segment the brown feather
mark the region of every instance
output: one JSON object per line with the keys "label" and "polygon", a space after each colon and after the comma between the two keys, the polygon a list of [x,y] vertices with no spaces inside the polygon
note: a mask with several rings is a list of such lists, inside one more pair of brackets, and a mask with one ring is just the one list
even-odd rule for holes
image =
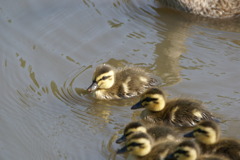
{"label": "brown feather", "polygon": [[[203,120],[216,120],[216,119],[210,112],[205,109],[202,103],[202,102],[196,100],[190,99],[176,99],[174,100],[170,100],[166,102],[166,104],[164,108],[160,111],[152,111],[146,107],[145,108],[140,115],[141,119],[150,123],[162,124],[163,123],[173,126],[182,127],[189,127],[194,126]],[[152,88],[147,91],[146,92],[142,97],[146,95],[150,97],[157,94],[164,96],[163,101],[166,101],[166,99],[164,93],[162,92],[157,93],[156,91],[153,92],[153,90],[158,90],[160,89],[156,89]],[[155,98],[155,103],[163,103],[156,100]],[[149,106],[152,104],[148,104]]]}
{"label": "brown feather", "polygon": [[96,69],[93,76],[93,82],[99,83],[100,80],[104,83],[108,83],[103,80],[101,80],[102,75],[103,75],[111,71],[114,73],[113,77],[108,77],[113,79],[113,85],[109,88],[102,88],[98,87],[97,89],[93,91],[93,95],[98,99],[116,99],[129,98],[140,95],[141,94],[147,90],[145,89],[147,89],[160,84],[159,80],[158,80],[152,75],[141,68],[128,66],[129,67],[119,68],[115,68],[107,64],[100,64]]}
{"label": "brown feather", "polygon": [[217,18],[226,18],[235,17],[239,15],[240,13],[240,0],[159,0],[161,5],[165,7],[173,8],[178,10],[183,11],[194,14],[199,15],[206,17]]}

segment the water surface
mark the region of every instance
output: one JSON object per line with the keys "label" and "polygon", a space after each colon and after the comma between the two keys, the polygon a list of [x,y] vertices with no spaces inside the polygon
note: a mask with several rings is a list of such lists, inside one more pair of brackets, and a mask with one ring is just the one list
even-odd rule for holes
{"label": "water surface", "polygon": [[192,97],[203,101],[211,112],[222,118],[221,128],[224,136],[235,138],[239,138],[240,127],[240,83],[239,79],[240,71],[240,19],[216,20],[186,14],[168,9],[161,9],[160,4],[153,0],[146,1],[142,0],[44,0],[24,0],[17,2],[9,0],[0,2],[0,58],[1,62],[0,79],[0,159],[7,160],[23,159],[28,160],[34,159],[39,160],[45,159],[54,160],[64,159],[68,160],[79,159],[125,159],[121,156],[114,156],[115,151],[119,146],[113,143],[126,124],[132,120],[138,118],[139,111],[133,112],[129,108],[138,98],[121,101],[96,101],[84,90],[90,85],[93,71],[98,64],[107,63],[119,67],[131,64],[142,67],[151,72],[162,79],[164,88],[168,93],[170,97]]}

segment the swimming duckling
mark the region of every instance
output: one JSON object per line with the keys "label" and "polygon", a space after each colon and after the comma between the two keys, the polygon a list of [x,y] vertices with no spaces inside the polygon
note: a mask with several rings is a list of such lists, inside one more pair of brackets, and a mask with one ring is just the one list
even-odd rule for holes
{"label": "swimming duckling", "polygon": [[90,92],[93,92],[94,96],[98,99],[116,99],[129,98],[140,95],[141,94],[149,88],[158,84],[159,82],[143,69],[135,67],[127,67],[119,69],[117,69],[110,65],[106,64],[100,64],[96,69],[93,76],[92,84],[86,89]]}
{"label": "swimming duckling", "polygon": [[124,147],[118,150],[117,153],[118,154],[124,153],[126,152],[130,153],[128,159],[143,160],[155,160],[164,159],[171,150],[177,145],[174,141],[154,142],[151,137],[151,136],[146,133],[140,132],[136,132],[128,139]]}
{"label": "swimming duckling", "polygon": [[194,137],[200,146],[203,153],[211,153],[227,157],[232,160],[240,160],[240,143],[238,140],[230,139],[220,139],[220,131],[219,127],[215,122],[211,121],[201,121],[203,122],[199,123],[197,127],[191,132],[184,135],[184,137]]}
{"label": "swimming duckling", "polygon": [[204,109],[202,103],[195,100],[187,99],[179,99],[168,101],[166,101],[166,98],[164,93],[160,89],[154,88],[152,88],[147,91],[141,96],[141,100],[130,109],[146,108],[141,113],[140,117],[145,121],[156,124],[167,123],[165,124],[180,127],[190,127],[195,125],[201,121],[204,120],[217,120],[210,112]]}
{"label": "swimming duckling", "polygon": [[216,18],[224,18],[235,17],[239,15],[240,15],[240,1],[238,0],[159,0],[161,5],[172,8],[190,13],[207,17]]}
{"label": "swimming duckling", "polygon": [[130,122],[125,128],[123,134],[120,138],[116,140],[116,143],[121,143],[127,141],[134,133],[139,132],[148,133],[153,139],[155,141],[162,139],[162,141],[165,140],[176,140],[177,136],[178,138],[177,132],[171,128],[166,126],[152,125],[143,125],[142,123],[138,122]]}
{"label": "swimming duckling", "polygon": [[176,148],[174,152],[168,155],[165,159],[166,160],[227,160],[229,159],[221,156],[215,155],[202,155],[199,147],[194,141],[186,140],[182,142],[176,147]]}

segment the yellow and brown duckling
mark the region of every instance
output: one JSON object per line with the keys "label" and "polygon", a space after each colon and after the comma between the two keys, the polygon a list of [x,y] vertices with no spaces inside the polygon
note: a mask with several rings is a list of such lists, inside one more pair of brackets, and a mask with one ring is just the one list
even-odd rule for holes
{"label": "yellow and brown duckling", "polygon": [[142,111],[140,116],[143,121],[149,122],[155,124],[160,124],[165,123],[165,124],[174,126],[179,127],[189,127],[194,126],[198,123],[203,120],[213,120],[217,121],[217,117],[216,119],[210,112],[206,110],[201,102],[195,100],[189,99],[181,99],[169,100],[168,102],[163,91],[157,88],[152,88],[147,91],[141,96],[141,100],[130,109],[146,108]]}
{"label": "yellow and brown duckling", "polygon": [[126,152],[130,154],[129,155],[128,159],[141,160],[157,160],[164,159],[172,150],[178,144],[173,141],[168,141],[160,142],[162,141],[157,142],[153,140],[152,140],[151,136],[146,133],[140,132],[136,132],[128,139],[124,147],[123,147],[117,151],[117,154],[121,154]]}
{"label": "yellow and brown duckling", "polygon": [[146,72],[144,69],[136,67],[132,67],[116,68],[110,65],[106,64],[100,64],[96,69],[93,76],[92,84],[87,89],[89,92],[93,92],[93,95],[98,99],[116,99],[129,98],[140,95],[141,94],[147,89],[151,87],[159,84],[159,81],[154,78],[153,77],[150,73]]}
{"label": "yellow and brown duckling", "polygon": [[193,131],[188,133],[183,136],[186,137],[193,137],[200,146],[203,153],[211,153],[223,156],[228,158],[232,160],[240,160],[240,144],[239,140],[232,139],[228,139],[220,138],[220,130],[218,124],[212,121],[202,121],[202,122],[198,124],[198,125]]}
{"label": "yellow and brown duckling", "polygon": [[169,154],[165,159],[166,160],[231,160],[227,158],[219,155],[215,155],[211,154],[207,155],[205,154],[201,154],[201,151],[197,143],[193,141],[187,140],[185,140],[179,144],[176,148],[173,153]]}
{"label": "yellow and brown duckling", "polygon": [[152,125],[143,125],[142,123],[138,122],[130,122],[125,128],[123,134],[120,138],[116,140],[116,143],[120,143],[125,142],[135,133],[139,132],[148,133],[153,139],[155,141],[162,140],[160,141],[169,140],[175,140],[179,137],[177,132],[171,128],[166,126]]}
{"label": "yellow and brown duckling", "polygon": [[238,0],[159,0],[161,5],[162,5],[165,7],[173,8],[178,10],[183,11],[194,14],[199,15],[206,17],[217,18],[226,18],[235,17],[239,15],[240,15],[240,1]]}

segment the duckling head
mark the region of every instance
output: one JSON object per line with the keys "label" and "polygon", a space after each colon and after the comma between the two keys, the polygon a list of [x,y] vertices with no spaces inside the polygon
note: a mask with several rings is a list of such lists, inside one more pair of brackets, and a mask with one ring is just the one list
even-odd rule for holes
{"label": "duckling head", "polygon": [[134,134],[133,134],[129,140],[127,142],[125,146],[117,151],[117,154],[121,154],[127,152],[135,156],[144,156],[151,152],[152,146],[152,142],[151,137],[147,134],[142,132],[138,132]]}
{"label": "duckling head", "polygon": [[211,121],[203,121],[198,124],[198,126],[193,131],[184,135],[184,137],[194,137],[198,142],[209,145],[209,144],[213,144],[217,142],[220,136],[219,129],[218,125],[215,122]]}
{"label": "duckling head", "polygon": [[200,150],[198,145],[192,141],[188,140],[186,140],[184,141],[178,145],[178,146],[174,152],[166,157],[165,160],[174,160],[172,159],[177,160],[196,160],[200,153]]}
{"label": "duckling head", "polygon": [[131,136],[132,135],[137,132],[140,132],[147,133],[147,129],[139,122],[132,122],[128,124],[125,128],[123,134],[120,138],[116,140],[116,143],[120,144],[121,143],[127,141]]}
{"label": "duckling head", "polygon": [[96,69],[94,73],[92,83],[88,88],[87,90],[90,92],[95,90],[98,89],[108,89],[112,87],[115,81],[115,72],[114,67],[111,66],[107,64],[100,64]]}
{"label": "duckling head", "polygon": [[166,103],[165,100],[165,94],[160,89],[156,88],[151,88],[142,95],[140,101],[131,107],[131,109],[145,108],[151,111],[160,111],[164,109]]}

